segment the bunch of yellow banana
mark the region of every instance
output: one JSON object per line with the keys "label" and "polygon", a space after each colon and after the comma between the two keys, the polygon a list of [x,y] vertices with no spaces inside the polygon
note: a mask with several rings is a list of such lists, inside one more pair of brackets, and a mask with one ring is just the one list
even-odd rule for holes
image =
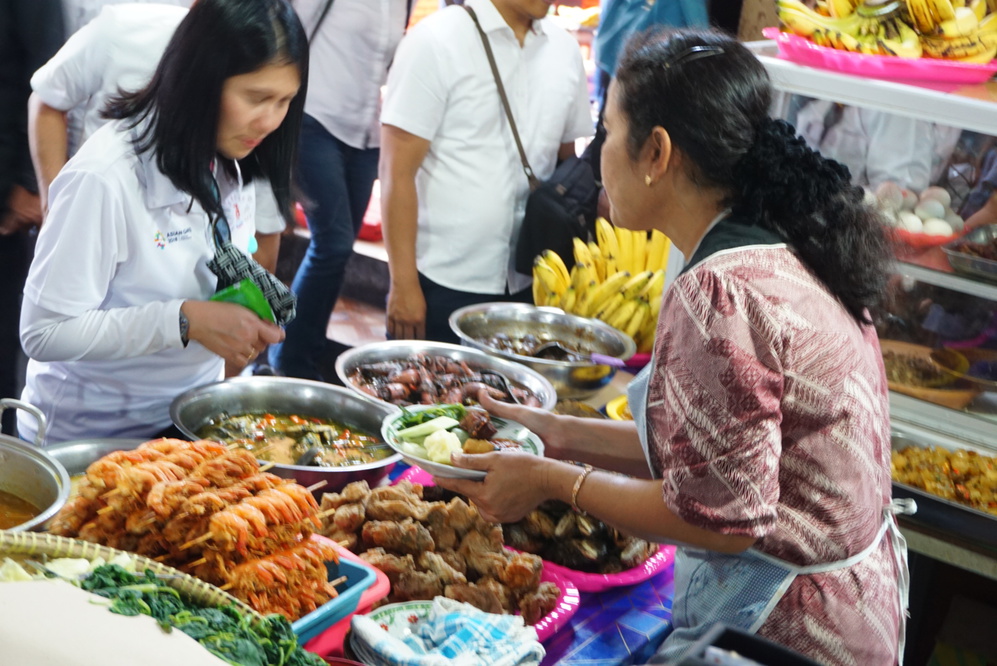
{"label": "bunch of yellow banana", "polygon": [[953,17],[936,23],[931,32],[922,34],[921,39],[925,54],[929,57],[963,61],[973,63],[989,63],[997,54],[997,13],[986,13],[987,8],[984,0],[974,0],[969,6],[953,8]]}
{"label": "bunch of yellow banana", "polygon": [[975,63],[987,63],[997,55],[997,0],[889,0],[875,4],[860,0],[821,0],[816,12],[797,0],[777,0],[778,13],[783,29],[808,38],[818,45],[860,53],[915,58],[923,56]]}
{"label": "bunch of yellow banana", "polygon": [[[903,3],[898,0],[879,5],[867,5],[863,2],[852,3],[848,0],[839,0],[835,3],[827,2],[830,17],[810,9],[798,0],[778,0],[777,7],[779,18],[784,29],[808,38],[822,46],[868,54],[916,58],[922,56],[922,46],[917,32],[907,23],[908,19]],[[850,5],[854,5],[850,13],[844,14]]]}
{"label": "bunch of yellow banana", "polygon": [[669,239],[659,232],[635,232],[615,227],[600,217],[596,224],[598,242],[586,242],[575,238],[573,249],[574,266],[569,270],[558,254],[548,249],[535,259],[533,270],[533,295],[535,304],[554,306],[577,315],[597,318],[622,331],[634,339],[640,351],[649,352],[653,343],[661,300],[670,245]]}

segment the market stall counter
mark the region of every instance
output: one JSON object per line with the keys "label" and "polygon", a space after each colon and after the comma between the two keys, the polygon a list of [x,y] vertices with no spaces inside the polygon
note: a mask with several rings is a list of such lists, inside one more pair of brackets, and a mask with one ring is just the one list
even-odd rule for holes
{"label": "market stall counter", "polygon": [[[547,653],[542,666],[560,664],[571,666],[605,666],[643,663],[650,658],[672,630],[672,606],[674,587],[672,559],[668,565],[649,579],[633,585],[612,588],[596,592],[582,592],[580,608],[570,622],[545,644]],[[625,393],[627,385],[636,369],[629,369],[614,376],[610,383],[584,402],[599,408]]]}
{"label": "market stall counter", "polygon": [[672,630],[671,615],[674,590],[673,568],[669,566],[651,579],[636,585],[592,593],[581,593],[581,606],[571,621],[545,644],[547,653],[542,665],[560,664],[566,666],[609,666],[645,663]]}
{"label": "market stall counter", "polygon": [[[614,666],[644,663],[657,649],[672,629],[671,617],[674,588],[673,574],[674,546],[663,546],[638,568],[615,574],[590,574],[569,570],[545,561],[545,566],[560,575],[570,578],[580,591],[580,603],[574,615],[551,636],[542,640],[547,653],[541,665]],[[432,485],[432,477],[417,467],[410,467],[393,476],[393,482],[402,481]],[[630,376],[623,372],[623,377],[613,381],[624,388]]]}

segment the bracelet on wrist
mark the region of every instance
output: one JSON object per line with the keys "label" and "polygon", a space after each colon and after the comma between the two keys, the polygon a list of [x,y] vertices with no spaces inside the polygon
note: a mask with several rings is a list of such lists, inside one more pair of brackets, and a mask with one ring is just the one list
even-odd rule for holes
{"label": "bracelet on wrist", "polygon": [[572,508],[575,512],[584,514],[586,512],[579,508],[577,501],[580,490],[584,482],[587,478],[595,469],[589,464],[583,464],[583,470],[576,479],[572,488],[570,503]]}

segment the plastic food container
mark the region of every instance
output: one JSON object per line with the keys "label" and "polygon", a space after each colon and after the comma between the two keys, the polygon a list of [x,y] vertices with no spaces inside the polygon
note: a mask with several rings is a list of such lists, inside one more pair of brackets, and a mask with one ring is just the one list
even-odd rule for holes
{"label": "plastic food container", "polygon": [[345,548],[337,545],[341,563],[345,561],[369,568],[375,576],[374,582],[361,593],[355,607],[304,644],[305,649],[324,658],[329,659],[343,656],[343,646],[345,637],[350,627],[350,620],[355,613],[363,614],[369,612],[377,602],[386,597],[390,590],[390,583],[386,575],[378,569],[367,565],[361,558]]}
{"label": "plastic food container", "polygon": [[330,581],[346,575],[345,587],[337,586],[340,591],[338,596],[305,616],[292,623],[292,628],[297,636],[299,644],[305,645],[332,625],[352,614],[357,609],[362,593],[376,581],[375,569],[364,563],[336,542],[319,535],[312,535],[312,539],[320,540],[332,545],[339,555],[339,563],[326,562]]}

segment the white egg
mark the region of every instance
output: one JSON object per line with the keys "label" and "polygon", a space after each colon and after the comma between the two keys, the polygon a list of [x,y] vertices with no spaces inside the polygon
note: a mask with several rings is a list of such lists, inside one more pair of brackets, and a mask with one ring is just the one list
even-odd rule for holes
{"label": "white egg", "polygon": [[945,220],[949,223],[952,228],[954,233],[962,233],[965,224],[963,218],[957,213],[947,208],[945,216]]}
{"label": "white egg", "polygon": [[920,202],[914,209],[914,213],[923,220],[934,218],[944,218],[945,212],[945,206],[937,200],[929,199]]}
{"label": "white egg", "polygon": [[897,214],[897,227],[904,230],[915,233],[920,233],[923,229],[923,223],[920,217],[909,211],[902,211]]}
{"label": "white egg", "polygon": [[907,189],[902,189],[902,209],[907,210],[913,210],[917,205],[919,200],[917,194],[911,190]]}
{"label": "white egg", "polygon": [[920,201],[933,200],[940,202],[945,207],[949,207],[951,204],[951,196],[948,191],[941,187],[933,186],[925,189],[920,196]]}
{"label": "white egg", "polygon": [[876,189],[876,195],[882,208],[894,210],[901,210],[904,198],[902,188],[896,183],[891,181],[887,181],[880,184]]}
{"label": "white egg", "polygon": [[923,233],[928,235],[937,236],[949,236],[953,235],[953,228],[946,220],[937,218],[929,218],[923,222]]}

